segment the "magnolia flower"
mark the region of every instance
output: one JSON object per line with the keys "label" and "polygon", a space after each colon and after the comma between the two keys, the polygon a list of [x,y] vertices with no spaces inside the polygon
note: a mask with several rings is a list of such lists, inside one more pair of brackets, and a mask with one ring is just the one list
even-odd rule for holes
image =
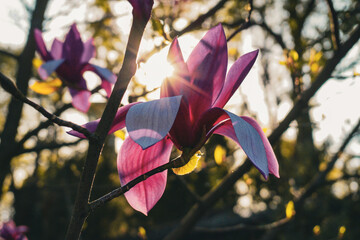
{"label": "magnolia flower", "polygon": [[[204,143],[213,133],[222,135],[230,138],[240,145],[251,161],[264,177],[268,178],[269,172],[279,178],[278,163],[271,146],[261,128],[254,119],[247,117],[240,117],[228,111],[223,108],[239,86],[250,70],[256,59],[258,51],[251,52],[240,57],[233,65],[226,76],[227,64],[227,51],[226,38],[222,26],[218,25],[209,31],[202,39],[194,49],[186,62],[184,62],[177,38],[170,47],[168,58],[174,67],[174,75],[166,79],[161,86],[161,99],[143,103],[133,103],[119,109],[111,127],[109,134],[126,126],[129,134],[122,145],[118,155],[117,163],[121,184],[124,185],[140,175],[168,162],[173,145],[183,151],[194,148],[200,143]],[[163,194],[166,184],[167,172],[165,171],[148,178],[125,193],[125,197],[133,208],[145,214],[153,207]],[[94,132],[99,120],[83,125],[90,131]],[[77,132],[71,130],[70,134],[80,137],[85,137]]]}
{"label": "magnolia flower", "polygon": [[[44,62],[38,69],[38,73],[43,80],[46,80],[54,71],[64,84],[68,86],[72,99],[72,103],[75,108],[83,112],[87,112],[90,106],[89,100],[91,93],[87,88],[86,82],[83,77],[84,71],[91,71],[97,74],[102,80],[101,86],[110,97],[112,84],[116,81],[116,77],[113,73],[106,69],[89,63],[90,59],[95,56],[95,47],[93,43],[93,39],[90,39],[84,43],[81,39],[80,35],[75,24],[73,24],[63,43],[57,39],[53,41],[50,52],[48,51],[43,40],[41,31],[36,28],[34,33],[37,46],[37,50]],[[58,80],[54,80],[49,82],[36,82],[31,88],[35,91],[41,93],[50,93],[60,87],[57,83]]]}
{"label": "magnolia flower", "polygon": [[14,222],[15,221],[9,221],[0,225],[0,239],[3,240],[25,240],[29,239],[23,234],[28,231],[28,228],[25,226],[19,226],[17,227]]}

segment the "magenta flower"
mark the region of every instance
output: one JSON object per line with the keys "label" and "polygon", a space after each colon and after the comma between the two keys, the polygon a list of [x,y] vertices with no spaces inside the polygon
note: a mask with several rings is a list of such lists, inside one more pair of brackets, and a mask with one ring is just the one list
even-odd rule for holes
{"label": "magenta flower", "polygon": [[91,94],[87,87],[83,74],[86,71],[91,71],[97,74],[102,80],[101,86],[106,92],[109,97],[111,93],[111,86],[116,80],[116,76],[107,69],[89,63],[90,59],[95,56],[95,47],[93,43],[93,39],[90,39],[84,43],[81,39],[80,34],[77,29],[76,24],[73,24],[63,43],[57,39],[54,40],[50,51],[47,50],[40,30],[36,29],[34,33],[38,52],[45,63],[38,68],[38,72],[41,78],[45,81],[54,71],[64,84],[68,86],[71,95],[73,99],[72,103],[75,108],[83,112],[87,112],[90,106],[89,98]]}
{"label": "magenta flower", "polygon": [[[173,144],[181,150],[191,149],[208,139],[213,133],[229,137],[240,145],[251,161],[264,177],[268,178],[269,172],[279,178],[278,163],[271,146],[261,128],[254,119],[247,117],[239,117],[223,108],[239,86],[250,70],[256,59],[258,51],[251,52],[240,57],[230,69],[226,77],[227,61],[227,51],[226,38],[222,26],[218,25],[212,29],[206,34],[195,48],[186,63],[184,61],[177,39],[174,40],[170,48],[168,58],[174,66],[175,70],[174,75],[164,81],[161,87],[161,99],[144,103],[135,103],[120,108],[111,127],[110,133],[126,126],[130,136],[124,141],[119,152],[117,161],[120,180],[123,186],[138,176],[169,161],[169,158]],[[153,207],[163,194],[166,184],[167,172],[165,171],[151,177],[132,188],[125,195],[130,205],[135,209],[145,214]],[[99,120],[84,125],[89,131],[94,131]],[[70,134],[80,137],[85,137],[73,130]]]}
{"label": "magenta flower", "polygon": [[0,239],[3,240],[25,240],[29,239],[23,234],[28,231],[28,228],[25,226],[19,226],[17,227],[14,222],[15,221],[9,221],[0,225]]}

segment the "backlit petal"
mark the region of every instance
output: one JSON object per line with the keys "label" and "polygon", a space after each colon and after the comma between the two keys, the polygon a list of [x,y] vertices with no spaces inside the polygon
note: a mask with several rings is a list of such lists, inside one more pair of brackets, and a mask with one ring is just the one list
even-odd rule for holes
{"label": "backlit petal", "polygon": [[48,61],[41,65],[39,69],[38,68],[38,72],[41,78],[45,80],[46,79],[64,62],[64,59],[60,59],[56,60],[52,60]]}
{"label": "backlit petal", "polygon": [[252,125],[254,129],[258,132],[261,138],[265,148],[268,164],[269,171],[274,175],[279,178],[280,177],[279,172],[279,165],[276,157],[274,153],[273,149],[271,145],[260,126],[259,125],[255,120],[249,117],[244,116],[240,117],[245,120],[247,122]]}
{"label": "backlit petal", "polygon": [[[116,114],[110,129],[108,133],[108,135],[113,133],[125,127],[125,123],[126,115],[128,111],[133,105],[138,104],[138,102],[134,103],[132,103],[119,108],[119,109]],[[98,125],[101,119],[97,119],[97,120],[89,122],[81,126],[84,127],[89,131],[93,133],[95,132]],[[87,138],[83,134],[73,130],[70,131],[66,133],[81,138]]]}
{"label": "backlit petal", "polygon": [[91,95],[90,91],[86,90],[78,90],[71,88],[69,88],[71,96],[72,96],[72,105],[78,110],[82,112],[86,112],[89,110],[90,106],[90,104],[89,99]]}
{"label": "backlit petal", "polygon": [[126,126],[130,137],[144,149],[148,148],[158,142],[166,136],[173,125],[175,119],[177,115],[181,100],[182,96],[176,96],[174,97],[164,98],[135,105],[129,111],[126,117]]}
{"label": "backlit petal", "polygon": [[259,51],[257,50],[254,51],[241,56],[232,66],[229,71],[227,75],[225,83],[222,89],[213,105],[213,107],[220,107],[220,108],[224,107],[227,102],[238,88],[250,70],[253,65],[255,61]]}
{"label": "backlit petal", "polygon": [[34,36],[36,44],[36,47],[38,52],[43,60],[46,61],[51,60],[51,56],[50,56],[43,39],[41,31],[39,29],[35,29],[34,32]]}
{"label": "backlit petal", "polygon": [[180,105],[177,117],[174,123],[173,127],[170,131],[170,134],[173,140],[175,145],[179,148],[182,146],[187,146],[186,144],[191,145],[194,140],[193,133],[191,130],[191,117],[189,111],[189,102],[188,97],[198,94],[190,83],[190,75],[185,62],[184,62],[182,54],[177,38],[175,38],[170,47],[168,56],[168,60],[174,68],[174,74],[164,80],[161,86],[161,90],[160,94],[161,98],[168,97],[183,95]]}
{"label": "backlit petal", "polygon": [[52,44],[51,49],[51,54],[54,59],[61,59],[62,55],[62,53],[63,43],[57,39],[55,38]]}
{"label": "backlit petal", "polygon": [[195,119],[206,110],[209,109],[217,97],[225,81],[225,77],[227,68],[227,47],[226,38],[222,26],[218,25],[207,32],[192,52],[187,61],[187,65],[191,76],[191,83],[202,90],[207,93],[207,96],[200,96],[190,102],[191,113],[195,116]]}
{"label": "backlit petal", "polygon": [[223,135],[229,137],[239,144],[242,148],[250,160],[266,179],[268,178],[269,172],[268,162],[266,150],[264,145],[263,140],[257,130],[249,123],[242,118],[235,115],[225,110],[223,111],[230,117],[230,121],[226,121],[224,124],[220,124],[213,133]]}
{"label": "backlit petal", "polygon": [[[117,160],[117,164],[121,185],[125,185],[137,177],[155,168],[168,162],[173,144],[168,139],[164,139],[151,147],[144,150],[130,138],[128,137],[121,146]],[[153,207],[156,204],[163,194],[166,186],[167,174],[167,170],[154,175],[139,183],[125,193],[125,196],[130,205],[136,210],[141,212],[146,215]]]}
{"label": "backlit petal", "polygon": [[91,58],[95,56],[95,47],[93,43],[93,39],[91,38],[84,43],[84,47],[80,62],[83,63],[88,63]]}

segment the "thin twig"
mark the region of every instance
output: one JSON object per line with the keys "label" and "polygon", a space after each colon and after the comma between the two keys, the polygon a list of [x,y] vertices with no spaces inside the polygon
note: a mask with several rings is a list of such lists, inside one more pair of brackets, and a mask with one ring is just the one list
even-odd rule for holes
{"label": "thin twig", "polygon": [[181,31],[175,31],[171,33],[170,32],[170,37],[173,38],[176,36],[180,36],[188,32],[201,27],[202,23],[208,18],[212,16],[220,9],[224,6],[227,1],[228,0],[221,0],[212,8],[207,12],[206,13],[199,16],[196,20],[191,23]]}
{"label": "thin twig", "polygon": [[326,177],[326,176],[333,168],[336,162],[340,157],[351,140],[358,132],[360,128],[360,118],[357,124],[356,124],[352,130],[345,139],[342,144],[338,151],[334,154],[324,170],[319,172],[310,182],[306,188],[305,188],[297,199],[295,199],[295,208],[299,206],[304,200],[314,192],[321,183],[325,181]]}
{"label": "thin twig", "polygon": [[[52,121],[48,119],[48,120],[45,121],[40,123],[39,124],[37,127],[30,131],[25,134],[22,138],[22,139],[17,142],[18,148],[20,147],[31,137],[38,134],[39,131],[45,128],[46,128],[52,124]],[[72,107],[72,104],[70,103],[62,106],[53,113],[54,115],[58,116],[62,113],[68,109]]]}
{"label": "thin twig", "polygon": [[131,181],[125,185],[116,189],[109,193],[89,203],[90,209],[90,211],[94,211],[97,208],[103,205],[113,199],[122,195],[126,192],[128,191],[137,184],[145,180],[151,176],[158,173],[171,168],[178,168],[183,166],[188,163],[190,159],[202,146],[204,142],[202,140],[197,146],[190,150],[186,151],[183,152],[182,155],[177,157],[169,162],[151,170],[148,172],[139,176]]}
{"label": "thin twig", "polygon": [[339,48],[340,44],[339,24],[338,21],[337,14],[334,8],[332,0],[326,0],[327,4],[329,8],[330,27],[331,32],[331,36],[334,48],[336,50]]}
{"label": "thin twig", "polygon": [[226,233],[244,230],[251,231],[262,231],[277,228],[285,224],[291,220],[291,218],[286,218],[286,217],[271,223],[259,225],[239,224],[237,224],[233,226],[220,227],[216,228],[210,227],[212,228],[206,227],[195,227],[194,231],[198,232],[211,233]]}
{"label": "thin twig", "polygon": [[13,53],[0,49],[0,54],[5,56],[10,57],[16,60],[20,59],[19,58],[19,56]]}
{"label": "thin twig", "polygon": [[244,22],[227,38],[227,41],[229,41],[234,37],[240,32],[250,27],[252,23],[251,24],[250,18],[251,20],[251,16],[253,9],[253,1],[251,0],[249,0],[249,8],[248,15]]}
{"label": "thin twig", "polygon": [[[347,136],[339,149],[332,157],[325,170],[321,171],[316,175],[314,176],[308,185],[300,194],[299,196],[294,199],[295,209],[299,209],[307,198],[312,195],[313,192],[317,189],[324,183],[326,179],[326,175],[332,170],[337,160],[340,158],[348,144],[349,144],[351,140],[359,130],[360,126],[360,118],[358,122],[356,125],[352,130]],[[270,229],[270,231],[266,233],[267,234],[263,236],[261,240],[268,240],[273,238],[277,230],[278,229]],[[293,219],[295,218],[290,218]]]}
{"label": "thin twig", "polygon": [[24,149],[21,150],[17,152],[18,155],[31,152],[38,152],[45,149],[52,150],[60,148],[66,146],[72,146],[77,144],[83,140],[86,140],[84,139],[79,139],[73,142],[58,143],[56,142],[45,143],[41,144],[41,143],[36,145],[34,148]]}
{"label": "thin twig", "polygon": [[51,121],[55,123],[60,126],[64,126],[69,127],[76,131],[77,131],[85,135],[87,138],[91,139],[95,139],[96,137],[93,133],[89,132],[86,128],[83,128],[83,127],[68,121],[61,119],[55,115],[47,111],[42,107],[29,99],[22,94],[14,83],[8,78],[0,72],[0,84],[3,88],[5,90],[17,99],[31,106],[45,117]]}

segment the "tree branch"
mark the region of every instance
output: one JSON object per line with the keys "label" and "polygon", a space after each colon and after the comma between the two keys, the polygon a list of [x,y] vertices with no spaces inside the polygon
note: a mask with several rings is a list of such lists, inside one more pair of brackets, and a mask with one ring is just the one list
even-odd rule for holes
{"label": "tree branch", "polygon": [[232,232],[245,230],[248,231],[262,231],[269,230],[280,227],[281,226],[287,223],[292,219],[290,218],[286,218],[286,217],[271,223],[258,225],[240,224],[239,224],[232,226],[221,227],[215,228],[199,227],[195,227],[194,231],[198,232],[211,233],[227,233]]}
{"label": "tree branch", "polygon": [[19,58],[19,56],[13,53],[0,49],[0,54],[14,59],[17,61]]}
{"label": "tree branch", "polygon": [[99,157],[103,147],[104,142],[124,94],[131,79],[135,73],[136,69],[136,60],[139,47],[146,24],[142,19],[133,18],[133,22],[131,28],[129,38],[126,49],[123,64],[111,95],[103,113],[95,133],[98,137],[95,141],[90,139],[88,151],[77,192],[76,197],[75,204],[69,226],[67,230],[66,237],[67,240],[74,240],[80,237],[82,227],[90,211],[89,205],[89,201],[95,174]]}
{"label": "tree branch", "polygon": [[43,150],[46,149],[52,150],[60,148],[64,146],[73,146],[86,139],[79,139],[73,142],[58,143],[54,141],[54,142],[38,144],[33,148],[25,149],[24,148],[17,153],[18,155],[31,152],[38,152]]}
{"label": "tree branch", "polygon": [[[49,0],[36,0],[34,9],[32,12],[31,20],[26,43],[21,53],[18,57],[16,75],[16,83],[21,93],[25,95],[28,89],[28,82],[32,74],[33,65],[32,64],[32,59],[34,58],[36,45],[34,37],[34,29],[36,28],[41,29],[45,11]],[[13,156],[13,148],[16,141],[15,141],[23,107],[23,103],[13,98],[12,98],[9,105],[3,130],[2,135],[7,137],[1,139],[0,148],[0,154],[1,158],[0,165],[0,185],[1,187],[5,178],[10,171],[10,163]],[[2,193],[0,190],[0,197]]]}
{"label": "tree branch", "polygon": [[208,18],[212,16],[220,9],[224,6],[227,1],[228,0],[221,0],[212,8],[209,11],[204,14],[200,15],[196,20],[191,23],[181,31],[175,31],[171,33],[170,32],[170,37],[173,38],[176,36],[180,36],[183,35],[183,34],[198,28],[201,27],[202,23]]}
{"label": "tree branch", "polygon": [[85,128],[83,128],[83,127],[68,121],[61,119],[55,115],[47,111],[42,107],[29,99],[23,95],[12,81],[0,72],[0,85],[8,92],[17,99],[31,106],[52,122],[55,123],[60,126],[64,126],[72,128],[74,130],[84,134],[87,138],[91,139],[95,139],[96,136]]}
{"label": "tree branch", "polygon": [[227,41],[229,41],[234,37],[241,31],[246,29],[250,27],[252,24],[250,20],[253,9],[253,1],[251,0],[249,0],[249,10],[248,15],[244,22],[227,38]]}
{"label": "tree branch", "polygon": [[[359,130],[360,126],[360,118],[358,122],[349,134],[345,139],[342,144],[338,151],[332,157],[325,170],[321,171],[316,175],[314,176],[308,185],[297,198],[294,199],[295,209],[299,209],[307,198],[312,195],[312,193],[326,181],[326,176],[333,168],[337,160],[343,153],[343,152],[351,140]],[[275,234],[277,229],[271,229],[270,231],[266,233],[267,234],[263,236],[262,240],[268,240],[273,238]]]}
{"label": "tree branch", "polygon": [[329,8],[330,27],[331,32],[331,36],[334,48],[336,50],[339,48],[340,44],[339,24],[338,21],[337,14],[334,8],[332,0],[326,0],[327,3]]}

